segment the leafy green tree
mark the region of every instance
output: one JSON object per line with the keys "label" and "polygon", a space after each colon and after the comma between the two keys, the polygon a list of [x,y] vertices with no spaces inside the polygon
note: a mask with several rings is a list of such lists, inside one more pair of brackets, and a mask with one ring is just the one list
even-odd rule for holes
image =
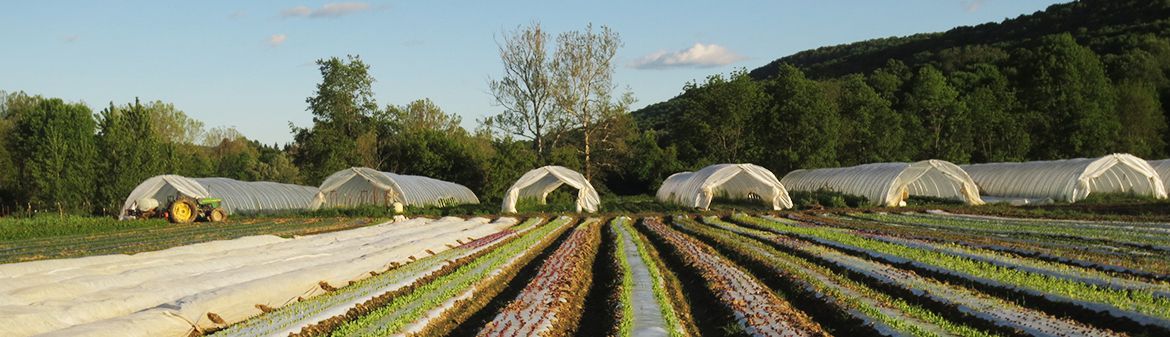
{"label": "leafy green tree", "polygon": [[173,144],[193,144],[199,141],[203,137],[204,131],[204,122],[191,118],[183,111],[175,107],[172,103],[168,103],[160,101],[153,101],[143,105],[144,109],[148,110],[152,118],[152,124],[158,134],[166,141]]}
{"label": "leafy green tree", "polygon": [[898,107],[900,102],[900,94],[903,90],[903,87],[914,75],[904,63],[896,59],[888,59],[885,66],[872,72],[868,78],[869,85],[884,99],[890,102],[892,106]]}
{"label": "leafy green tree", "polygon": [[96,152],[94,137],[96,126],[91,110],[82,103],[68,103],[60,99],[35,97],[35,103],[18,107],[21,111],[9,111],[8,114],[18,114],[19,118],[15,120],[9,142],[14,158],[20,158],[16,163],[20,188],[32,209],[71,212],[89,212],[93,209],[94,181],[97,174],[94,167]]}
{"label": "leafy green tree", "polygon": [[1069,33],[1042,37],[1035,47],[1019,51],[1020,71],[1021,103],[1038,117],[1030,131],[1034,136],[1031,157],[1035,159],[1052,159],[1099,156],[1116,151],[1121,125],[1115,109],[1116,97],[1112,85],[1106,75],[1101,61],[1093,51],[1078,44]]}
{"label": "leafy green tree", "polygon": [[679,161],[677,148],[673,145],[665,147],[660,147],[656,132],[651,130],[634,135],[629,143],[630,149],[627,160],[623,160],[621,169],[613,173],[607,181],[610,190],[622,195],[643,194],[654,194],[666,178],[675,173],[685,170],[683,163]]}
{"label": "leafy green tree", "polygon": [[485,158],[483,165],[483,186],[477,192],[483,202],[490,200],[499,202],[508,188],[526,172],[541,165],[531,146],[521,141],[515,141],[511,138],[493,139],[485,135],[480,135],[475,137],[481,142],[488,142],[491,146],[485,152],[490,152]]}
{"label": "leafy green tree", "polygon": [[958,91],[953,88],[941,72],[930,66],[925,66],[919,70],[912,83],[905,102],[907,112],[917,117],[923,127],[908,135],[923,142],[923,147],[918,159],[934,158],[957,162],[968,162],[970,158],[971,135],[970,124],[965,105],[958,100]]}
{"label": "leafy green tree", "polygon": [[460,126],[461,119],[458,115],[446,113],[429,99],[421,99],[402,106],[388,106],[384,112],[376,114],[374,120],[379,136],[379,157],[387,159],[379,164],[381,169],[404,174],[421,175],[460,183],[476,191],[484,189],[483,175],[485,156],[484,150],[489,147],[478,144],[481,140],[470,136],[467,131]]}
{"label": "leafy green tree", "polygon": [[403,106],[388,105],[385,110],[385,119],[398,131],[432,130],[450,134],[467,134],[466,130],[461,127],[462,118],[458,115],[446,113],[429,98],[413,101]]}
{"label": "leafy green tree", "polygon": [[981,44],[967,45],[944,49],[936,54],[937,58],[936,67],[945,73],[950,74],[960,71],[969,71],[971,66],[983,64],[997,64],[1010,58],[1010,54],[1005,50],[999,47]]}
{"label": "leafy green tree", "polygon": [[859,75],[850,75],[841,80],[837,100],[838,110],[841,116],[841,150],[838,158],[842,165],[855,165],[869,163],[891,161],[906,161],[910,159],[911,154],[907,152],[903,143],[906,137],[901,116],[893,110],[890,103],[865,82],[865,78]]}
{"label": "leafy green tree", "polygon": [[1163,136],[1167,131],[1167,121],[1156,89],[1153,83],[1133,81],[1123,81],[1117,85],[1117,100],[1116,111],[1121,124],[1125,126],[1121,131],[1117,151],[1129,153],[1142,158],[1161,158],[1166,156],[1166,142]]}
{"label": "leafy green tree", "polygon": [[750,151],[752,161],[781,174],[800,168],[832,167],[837,165],[837,151],[840,141],[839,130],[841,123],[839,114],[833,107],[819,83],[806,78],[800,70],[789,65],[780,65],[778,77],[766,83],[766,91],[770,93],[772,104],[765,110],[752,116],[749,122],[751,129],[750,139],[754,147]]}
{"label": "leafy green tree", "polygon": [[744,71],[740,70],[725,78],[721,75],[708,76],[704,84],[690,83],[683,87],[684,93],[679,101],[681,106],[677,122],[666,124],[670,142],[678,146],[679,158],[690,167],[722,162],[741,162],[747,160],[746,154],[750,141],[747,136],[751,117],[762,110],[767,106],[769,97],[760,83],[751,79]]}
{"label": "leafy green tree", "polygon": [[384,150],[383,156],[393,159],[383,163],[383,169],[397,173],[419,175],[460,183],[474,190],[482,190],[483,186],[479,155],[472,150],[469,137],[465,135],[451,135],[432,129],[421,129],[395,135],[391,146]]}
{"label": "leafy green tree", "polygon": [[11,93],[0,91],[0,214],[23,208],[21,204],[23,192],[21,193],[18,184],[18,169],[14,160],[10,142],[13,127],[17,118],[17,114],[11,112],[22,110],[15,107],[20,105],[24,101],[29,101],[28,96],[22,92]]}
{"label": "leafy green tree", "polygon": [[378,108],[372,92],[373,77],[369,73],[369,67],[358,56],[348,56],[345,60],[337,57],[317,60],[317,64],[322,75],[322,82],[318,84],[314,95],[306,99],[308,109],[313,115],[313,125],[310,129],[293,127],[295,145],[293,153],[295,163],[301,167],[307,181],[311,183],[320,181],[333,172],[355,165],[363,164],[363,157],[358,148],[358,138],[369,133],[370,129],[368,121]]}
{"label": "leafy green tree", "polygon": [[176,155],[172,164],[175,165],[169,172],[188,177],[208,177],[217,176],[216,171],[218,164],[213,159],[209,148],[196,144],[184,143],[186,144],[172,144],[175,148]]}
{"label": "leafy green tree", "polygon": [[1104,62],[1116,86],[1117,102],[1116,110],[1122,126],[1119,150],[1149,158],[1162,158],[1170,152],[1166,147],[1170,142],[1170,133],[1166,133],[1168,113],[1165,107],[1170,101],[1170,41],[1149,35],[1132,37],[1124,53],[1104,56]]}
{"label": "leafy green tree", "polygon": [[974,65],[972,72],[957,72],[952,77],[961,94],[960,100],[969,110],[971,139],[973,143],[971,158],[971,162],[987,162],[1026,161],[1032,138],[1027,131],[1027,124],[1030,119],[1021,108],[1016,98],[1016,93],[1007,77],[993,65],[987,64]]}
{"label": "leafy green tree", "polygon": [[246,138],[239,137],[232,139],[225,139],[219,144],[211,148],[213,162],[217,164],[215,176],[230,178],[247,181],[260,180],[260,158],[259,150],[254,147]]}
{"label": "leafy green tree", "polygon": [[258,173],[257,180],[296,184],[303,184],[299,168],[294,165],[288,153],[284,151],[275,145],[271,146],[262,145],[255,141],[252,141],[253,146],[259,148],[260,160],[257,170]]}
{"label": "leafy green tree", "polygon": [[[112,103],[97,115],[98,130],[96,140],[98,156],[97,161],[100,173],[96,178],[96,206],[98,213],[113,214],[119,210],[123,200],[135,186],[150,177],[162,174],[175,173],[171,164],[176,155],[175,146],[166,140],[154,124],[157,120],[148,109],[137,101],[118,108]],[[176,156],[183,159],[187,156]]]}
{"label": "leafy green tree", "polygon": [[1153,84],[1156,88],[1163,89],[1170,87],[1170,39],[1164,38],[1151,34],[1122,36],[1120,44],[1120,52],[1105,55],[1102,60],[1106,67],[1110,78],[1116,81],[1132,81]]}
{"label": "leafy green tree", "polygon": [[244,135],[234,128],[217,127],[207,131],[202,142],[207,159],[193,158],[207,161],[212,167],[209,172],[197,176],[216,176],[232,178],[242,180],[271,181],[285,183],[302,183],[299,168],[294,165],[289,155],[277,146],[267,146],[256,141],[247,139]]}

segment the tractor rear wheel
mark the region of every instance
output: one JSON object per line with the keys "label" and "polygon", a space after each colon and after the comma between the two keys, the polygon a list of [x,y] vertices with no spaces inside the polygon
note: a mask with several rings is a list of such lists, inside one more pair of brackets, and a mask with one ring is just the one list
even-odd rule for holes
{"label": "tractor rear wheel", "polygon": [[208,220],[212,222],[221,222],[226,220],[228,216],[225,210],[221,208],[216,208],[211,211],[209,215]]}
{"label": "tractor rear wheel", "polygon": [[172,203],[169,208],[170,221],[174,223],[185,224],[193,222],[196,218],[198,209],[195,202],[188,198],[179,198]]}

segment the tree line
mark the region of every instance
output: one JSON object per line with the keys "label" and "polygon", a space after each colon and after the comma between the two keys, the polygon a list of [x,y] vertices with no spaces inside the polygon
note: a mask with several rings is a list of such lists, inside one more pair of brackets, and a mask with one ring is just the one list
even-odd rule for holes
{"label": "tree line", "polygon": [[[559,33],[554,40],[536,23],[507,32],[499,48],[506,72],[488,84],[504,112],[480,121],[476,130],[466,130],[459,115],[446,112],[426,97],[400,105],[379,105],[372,88],[371,66],[359,56],[333,57],[316,61],[321,77],[314,94],[306,99],[307,111],[313,115],[311,126],[290,125],[293,142],[283,145],[269,145],[249,140],[233,128],[208,129],[174,106],[161,101],[112,104],[96,113],[86,104],[18,92],[0,94],[0,212],[51,212],[114,215],[129,192],[144,179],[164,173],[196,177],[217,176],[249,181],[259,180],[316,185],[334,172],[357,165],[402,174],[423,175],[467,185],[486,202],[498,201],[505,190],[526,171],[542,165],[564,165],[598,178],[622,170],[618,165],[631,157],[624,145],[637,134],[629,116],[630,92],[618,93],[613,80],[614,58],[621,45],[620,36],[606,26]],[[527,94],[541,95],[534,134],[522,115],[530,114]],[[540,76],[537,86],[521,88],[522,76]],[[509,72],[509,67],[531,74]]]}
{"label": "tree line", "polygon": [[299,171],[282,148],[248,140],[236,130],[229,128],[205,129],[203,123],[188,116],[172,104],[156,101],[144,103],[137,101],[119,105],[112,103],[96,113],[86,104],[18,92],[10,93],[0,92],[0,211],[7,213],[27,211],[115,214],[130,191],[146,178],[161,174],[177,174],[196,177],[218,176],[247,180],[299,181]]}
{"label": "tree line", "polygon": [[1124,151],[1144,158],[1161,159],[1170,154],[1166,104],[1170,98],[1170,39],[1146,34],[1129,36],[1129,47],[1104,56],[1081,44],[1068,33],[1043,36],[1010,50],[987,46],[967,46],[948,63],[925,63],[913,68],[897,58],[870,72],[818,79],[808,78],[802,69],[788,64],[777,65],[775,75],[759,81],[742,70],[727,76],[715,75],[700,83],[689,83],[678,97],[633,113],[642,127],[658,132],[660,145],[675,149],[684,168],[718,162],[756,162],[780,174],[796,169],[857,165],[862,163],[935,159],[964,163],[1060,159],[1097,156]]}

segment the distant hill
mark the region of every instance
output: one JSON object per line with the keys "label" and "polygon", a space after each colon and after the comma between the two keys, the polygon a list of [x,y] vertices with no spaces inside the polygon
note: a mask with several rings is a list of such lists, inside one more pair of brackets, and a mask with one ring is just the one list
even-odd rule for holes
{"label": "distant hill", "polygon": [[[1084,0],[1069,3],[1053,5],[1044,10],[995,23],[957,27],[946,32],[917,34],[912,36],[882,38],[803,51],[783,57],[750,71],[748,75],[757,80],[775,77],[781,64],[790,64],[802,70],[809,78],[823,80],[856,73],[867,74],[883,66],[891,59],[901,61],[911,68],[928,63],[945,70],[954,63],[981,61],[965,59],[978,57],[979,53],[968,52],[973,49],[1011,50],[1039,37],[1052,34],[1069,33],[1081,44],[1102,55],[1117,52],[1126,38],[1144,34],[1151,34],[1163,37],[1170,36],[1170,0]],[[677,107],[670,103],[678,97],[664,102],[653,104],[633,113],[642,128],[656,129],[672,117]]]}
{"label": "distant hill", "polygon": [[936,59],[936,55],[946,50],[976,45],[988,45],[1006,49],[1013,48],[1031,39],[1050,34],[1069,33],[1081,44],[1089,47],[1099,54],[1114,53],[1119,38],[1129,35],[1151,33],[1164,36],[1170,35],[1170,0],[1084,0],[1070,3],[1053,5],[1044,10],[995,23],[987,23],[975,26],[961,26],[942,33],[926,33],[903,37],[882,38],[809,50],[780,58],[766,65],[750,71],[752,78],[762,79],[774,76],[780,64],[787,63],[802,69],[810,78],[829,78],[854,73],[867,73],[884,65],[888,59],[899,59],[912,68],[918,64]]}

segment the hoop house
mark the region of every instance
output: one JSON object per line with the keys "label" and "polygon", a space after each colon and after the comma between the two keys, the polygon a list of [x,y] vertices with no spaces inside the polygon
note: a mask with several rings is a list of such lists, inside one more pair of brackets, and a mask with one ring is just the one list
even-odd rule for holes
{"label": "hoop house", "polygon": [[979,195],[978,188],[970,176],[955,164],[940,160],[926,160],[912,163],[903,163],[899,162],[866,164],[852,167],[799,170],[788,173],[781,181],[790,191],[816,191],[821,189],[866,197],[870,202],[890,207],[904,206],[907,198],[911,196],[924,196],[962,201],[970,206],[984,204]]}
{"label": "hoop house", "polygon": [[983,194],[999,198],[1048,198],[1061,201],[1074,202],[1082,200],[1093,193],[1129,193],[1149,196],[1161,199],[1167,197],[1166,188],[1158,174],[1150,164],[1144,160],[1128,154],[1112,154],[1098,158],[1084,158],[1063,160],[961,165],[979,187]]}
{"label": "hoop house", "polygon": [[367,205],[389,206],[396,202],[406,205],[423,206],[443,206],[461,204],[478,204],[479,200],[473,192],[463,185],[422,176],[404,175],[380,171],[363,167],[354,167],[336,172],[325,179],[316,193],[310,206],[311,210],[323,207],[351,207]]}
{"label": "hoop house", "polygon": [[759,199],[776,210],[793,207],[792,202],[785,187],[771,171],[753,164],[719,164],[708,166],[696,172],[682,172],[674,174],[667,178],[657,192],[657,199],[662,202],[709,210],[710,204],[715,197],[723,197],[745,199]]}
{"label": "hoop house", "polygon": [[549,193],[563,185],[567,185],[577,190],[576,208],[577,212],[596,212],[600,205],[600,199],[598,193],[585,177],[576,171],[560,166],[545,166],[527,172],[508,189],[503,200],[502,211],[506,213],[515,213],[518,199],[530,197],[537,198],[540,203],[544,204]]}
{"label": "hoop house", "polygon": [[1165,159],[1161,160],[1157,160],[1149,161],[1148,162],[1158,174],[1162,180],[1165,188],[1169,194],[1170,192],[1170,159]]}
{"label": "hoop house", "polygon": [[230,214],[239,213],[258,213],[288,210],[303,210],[307,208],[316,192],[316,188],[298,185],[269,182],[249,182],[226,178],[192,178],[176,175],[160,175],[148,179],[139,184],[127,197],[120,212],[122,219],[127,210],[137,207],[137,202],[145,198],[152,198],[162,202],[181,196],[193,198],[204,198],[211,197],[223,199],[222,207]]}

